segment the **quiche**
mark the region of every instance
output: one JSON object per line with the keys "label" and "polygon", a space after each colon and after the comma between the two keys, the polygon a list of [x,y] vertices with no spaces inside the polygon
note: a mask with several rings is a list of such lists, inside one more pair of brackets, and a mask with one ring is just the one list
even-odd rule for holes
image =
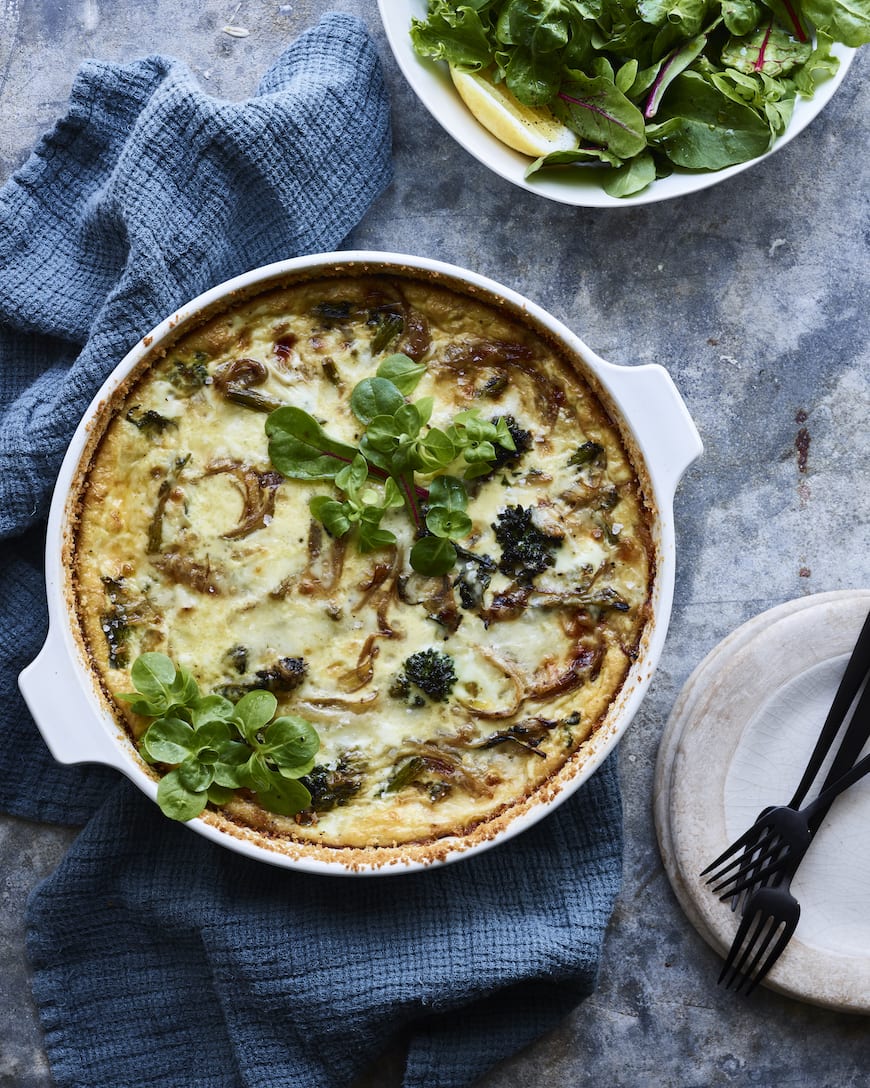
{"label": "quiche", "polygon": [[[104,700],[158,782],[179,771],[183,753],[147,740],[155,719],[133,695],[137,661],[173,663],[189,708],[166,711],[177,734],[214,713],[213,740],[196,749],[202,765],[239,750],[245,734],[235,707],[272,708],[282,728],[305,732],[309,748],[288,774],[295,804],[263,781],[270,775],[280,784],[282,764],[263,741],[269,713],[250,732],[262,772],[230,770],[200,785],[202,816],[224,830],[287,850],[431,849],[452,837],[498,826],[551,788],[567,764],[579,761],[623,686],[648,626],[654,565],[649,501],[636,457],[580,363],[517,311],[426,276],[372,273],[291,280],[225,306],[142,365],[104,406],[79,477],[69,560],[77,631]],[[195,794],[197,772],[182,778]]]}

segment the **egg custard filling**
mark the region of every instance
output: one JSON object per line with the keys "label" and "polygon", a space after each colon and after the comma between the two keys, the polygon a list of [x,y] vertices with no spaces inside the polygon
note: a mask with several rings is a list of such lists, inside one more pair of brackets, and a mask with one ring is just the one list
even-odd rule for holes
{"label": "egg custard filling", "polygon": [[[105,409],[80,481],[70,551],[74,608],[83,644],[104,698],[158,781],[171,775],[216,825],[279,842],[367,848],[432,843],[503,818],[542,792],[569,760],[578,760],[626,681],[648,623],[654,568],[650,510],[625,440],[576,364],[517,312],[421,278],[372,274],[328,277],[276,287],[210,317],[130,377]],[[188,689],[175,710],[164,700],[160,742],[146,740],[159,712],[120,695],[133,691],[136,663],[169,660]],[[271,713],[306,733],[309,748],[290,770],[288,725],[269,733]]]}

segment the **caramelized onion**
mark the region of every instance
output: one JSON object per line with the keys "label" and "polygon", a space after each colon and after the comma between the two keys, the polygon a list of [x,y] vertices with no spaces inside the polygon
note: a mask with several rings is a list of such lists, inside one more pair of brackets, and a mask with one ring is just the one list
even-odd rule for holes
{"label": "caramelized onion", "polygon": [[430,619],[438,623],[451,633],[457,630],[463,618],[457,606],[454,585],[449,576],[426,576],[415,572],[408,576],[399,578],[397,584],[397,594],[405,603],[424,606]]}
{"label": "caramelized onion", "polygon": [[196,561],[189,557],[176,552],[169,551],[152,561],[154,565],[170,579],[177,584],[182,584],[198,592],[213,595],[220,593],[219,583],[214,578],[208,558],[204,564]]}
{"label": "caramelized onion", "polygon": [[487,626],[491,623],[515,618],[523,613],[527,607],[532,590],[530,586],[520,586],[515,583],[499,593],[494,594],[490,604],[480,612],[481,617]]}
{"label": "caramelized onion", "polygon": [[354,712],[362,711],[369,708],[378,701],[380,694],[379,690],[375,690],[357,699],[348,699],[339,695],[310,695],[299,701],[299,705],[317,709],[331,709]]}
{"label": "caramelized onion", "polygon": [[233,476],[242,494],[244,504],[239,524],[233,529],[223,534],[224,539],[240,539],[259,529],[264,528],[274,514],[276,491],[282,480],[281,474],[273,471],[262,472],[247,464],[232,459],[221,459],[210,462],[206,469],[205,475],[228,474]]}
{"label": "caramelized onion", "polygon": [[452,343],[444,350],[442,355],[430,364],[433,369],[448,369],[455,372],[459,385],[467,395],[474,392],[474,380],[484,367],[490,373],[489,382],[516,369],[530,377],[532,392],[546,422],[550,425],[554,423],[565,400],[565,390],[534,366],[534,351],[524,344],[495,338],[475,338]]}
{"label": "caramelized onion", "polygon": [[405,306],[404,311],[404,328],[402,336],[397,347],[397,351],[406,355],[417,363],[431,346],[431,337],[428,324],[424,316],[417,311]]}
{"label": "caramelized onion", "polygon": [[[296,587],[299,593],[305,595],[324,595],[333,591],[337,586],[342,573],[346,549],[346,538],[330,538],[327,552],[323,556],[323,531],[320,523],[313,519],[310,523],[307,543],[309,560],[305,569],[300,575]],[[281,595],[285,595],[293,585],[291,579],[285,579],[286,587]],[[320,574],[315,569],[315,564],[322,558]]]}
{"label": "caramelized onion", "polygon": [[600,645],[590,648],[579,644],[574,649],[566,667],[559,668],[561,663],[551,662],[538,669],[532,678],[527,689],[527,698],[540,700],[564,694],[577,688],[588,679],[594,679],[597,675],[603,659],[604,650]]}
{"label": "caramelized onion", "polygon": [[364,593],[353,607],[354,614],[367,605],[375,609],[378,621],[378,627],[381,635],[388,638],[399,637],[402,633],[389,622],[389,609],[395,599],[399,574],[403,561],[403,551],[396,546],[392,546],[390,563],[376,563],[368,577],[359,584]]}
{"label": "caramelized onion", "polygon": [[378,653],[377,639],[384,635],[372,633],[367,637],[360,652],[355,666],[341,674],[338,682],[341,689],[347,693],[353,693],[359,690],[371,682],[374,672],[374,660]]}
{"label": "caramelized onion", "polygon": [[462,764],[461,758],[455,753],[446,751],[443,747],[431,742],[413,742],[404,746],[399,759],[415,759],[420,761],[421,767],[443,780],[451,782],[474,796],[492,797],[492,792],[484,782]]}

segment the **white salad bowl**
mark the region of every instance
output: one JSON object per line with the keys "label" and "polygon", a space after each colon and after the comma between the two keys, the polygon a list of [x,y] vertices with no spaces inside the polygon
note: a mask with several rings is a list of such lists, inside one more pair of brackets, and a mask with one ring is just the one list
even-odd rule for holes
{"label": "white salad bowl", "polygon": [[810,123],[831,99],[848,71],[856,50],[835,42],[831,51],[840,61],[837,73],[819,86],[811,100],[798,96],[790,124],[765,155],[713,172],[676,171],[666,178],[657,179],[646,190],[629,197],[613,197],[603,191],[600,180],[602,168],[587,167],[539,173],[526,180],[524,174],[532,160],[502,143],[475,119],[460,97],[453,84],[446,64],[421,57],[415,52],[410,34],[412,18],[425,18],[428,0],[378,0],[381,17],[389,44],[400,69],[419,99],[442,126],[464,149],[495,174],[529,192],[564,204],[593,208],[626,207],[658,202],[703,190],[744,171],[786,145]]}
{"label": "white salad bowl", "polygon": [[271,840],[248,828],[229,831],[209,812],[187,825],[206,838],[261,861],[321,874],[398,873],[462,858],[505,840],[538,821],[587,780],[624,734],[648,687],[664,643],[671,607],[675,570],[675,537],[672,508],[675,488],[684,470],[703,451],[698,433],[668,373],[660,365],[616,366],[602,360],[562,323],[518,293],[470,271],[430,259],[379,252],[347,252],[300,257],[256,269],[209,290],[180,309],[147,334],[114,369],[84,415],[70,443],[57,480],[48,523],[45,566],[50,626],[44,647],[19,678],[24,698],[53,756],[62,763],[101,763],[119,769],[153,800],[158,784],[113,712],[89,664],[74,617],[72,575],[63,559],[69,552],[79,483],[108,401],[135,369],[138,373],[194,325],[241,300],[287,282],[333,274],[387,273],[425,279],[508,310],[557,345],[595,390],[618,427],[635,464],[651,512],[655,555],[651,618],[644,633],[638,658],[600,727],[538,794],[492,832],[436,840],[430,858],[395,847],[357,850]]}

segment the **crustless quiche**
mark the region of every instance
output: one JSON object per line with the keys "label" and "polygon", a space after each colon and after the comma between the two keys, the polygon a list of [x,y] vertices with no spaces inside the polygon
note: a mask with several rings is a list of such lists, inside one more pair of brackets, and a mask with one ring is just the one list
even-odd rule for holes
{"label": "crustless quiche", "polygon": [[[576,367],[517,314],[419,277],[372,275],[321,278],[266,291],[211,317],[129,380],[105,411],[81,480],[72,548],[75,605],[81,636],[105,697],[158,779],[170,779],[204,816],[239,834],[333,848],[414,846],[481,827],[525,803],[583,749],[625,681],[649,617],[653,554],[643,488],[618,429]],[[178,668],[179,708],[120,698],[133,691],[137,661]]]}

